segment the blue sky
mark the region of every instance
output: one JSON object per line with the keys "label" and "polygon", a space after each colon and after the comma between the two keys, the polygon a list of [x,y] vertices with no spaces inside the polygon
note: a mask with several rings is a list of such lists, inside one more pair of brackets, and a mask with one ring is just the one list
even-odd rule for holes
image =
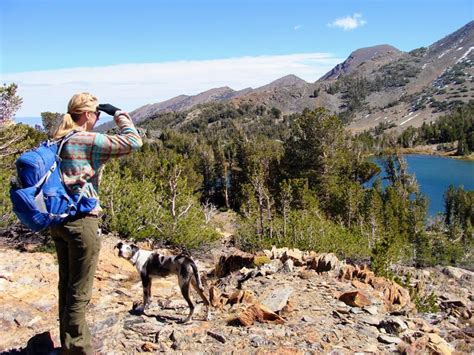
{"label": "blue sky", "polygon": [[296,0],[189,1],[131,0],[1,0],[0,5],[0,36],[1,42],[0,75],[3,82],[17,82],[25,103],[17,116],[38,116],[43,111],[63,111],[70,96],[78,91],[90,91],[103,99],[129,110],[181,94],[193,94],[218,86],[229,86],[235,89],[260,86],[287,74],[295,74],[308,81],[315,81],[335,64],[343,60],[355,49],[380,44],[390,44],[405,51],[430,44],[463,26],[474,18],[474,0],[389,1],[379,0],[338,1]]}

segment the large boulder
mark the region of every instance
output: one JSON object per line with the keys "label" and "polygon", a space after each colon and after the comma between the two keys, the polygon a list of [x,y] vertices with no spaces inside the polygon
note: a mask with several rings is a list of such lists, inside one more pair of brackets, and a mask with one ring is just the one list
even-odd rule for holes
{"label": "large boulder", "polygon": [[339,265],[339,260],[335,254],[331,253],[325,253],[308,261],[307,260],[307,264],[308,268],[315,270],[319,273],[326,272],[336,269]]}
{"label": "large boulder", "polygon": [[355,291],[346,292],[339,296],[339,300],[351,306],[360,308],[371,305],[371,302],[367,296],[363,293],[357,290]]}
{"label": "large boulder", "polygon": [[256,321],[263,323],[267,323],[284,324],[284,319],[265,306],[260,304],[255,304],[250,306],[243,311],[238,314],[237,317],[228,322],[232,325],[237,325],[248,326],[252,325]]}

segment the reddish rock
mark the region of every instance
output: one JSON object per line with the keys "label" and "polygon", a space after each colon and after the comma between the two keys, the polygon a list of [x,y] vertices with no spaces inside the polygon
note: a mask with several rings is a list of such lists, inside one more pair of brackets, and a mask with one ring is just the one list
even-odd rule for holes
{"label": "reddish rock", "polygon": [[231,294],[228,300],[228,303],[232,305],[234,304],[245,303],[255,303],[255,298],[252,292],[248,290],[237,290]]}
{"label": "reddish rock", "polygon": [[324,253],[317,257],[312,259],[312,260],[307,261],[307,264],[308,268],[315,270],[319,273],[326,272],[330,271],[338,267],[339,263],[339,261],[335,254],[331,253]]}
{"label": "reddish rock", "polygon": [[362,290],[366,290],[368,289],[368,285],[367,284],[357,280],[352,280],[351,282],[352,286],[353,286],[358,289]]}
{"label": "reddish rock", "polygon": [[263,323],[267,323],[284,324],[284,319],[266,307],[260,304],[254,304],[238,314],[236,318],[232,320],[228,323],[236,325],[235,324],[246,326],[252,325],[256,321]]}
{"label": "reddish rock", "polygon": [[371,302],[366,295],[359,291],[349,291],[351,292],[346,292],[339,296],[339,300],[351,306],[358,307],[362,308],[362,307],[371,305]]}
{"label": "reddish rock", "polygon": [[209,290],[209,300],[212,306],[216,308],[221,308],[226,304],[228,300],[227,297],[223,296],[220,291],[219,289],[214,286],[212,286]]}
{"label": "reddish rock", "polygon": [[288,260],[292,260],[295,266],[303,266],[303,252],[298,249],[289,249],[284,252],[281,257],[280,260],[284,263]]}

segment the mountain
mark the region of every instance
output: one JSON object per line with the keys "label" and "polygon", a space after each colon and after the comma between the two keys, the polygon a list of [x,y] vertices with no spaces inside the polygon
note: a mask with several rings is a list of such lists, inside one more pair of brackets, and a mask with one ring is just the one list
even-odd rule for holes
{"label": "mountain", "polygon": [[191,96],[185,95],[181,95],[162,102],[141,107],[135,110],[130,113],[133,118],[143,118],[151,115],[159,111],[163,112],[168,111],[180,111],[188,109],[198,104],[201,104],[209,102],[218,102],[227,101],[252,89],[245,89],[240,91],[236,91],[228,87],[222,87],[213,89]]}
{"label": "mountain", "polygon": [[375,67],[377,67],[390,62],[400,57],[402,53],[401,51],[394,47],[389,45],[378,45],[372,47],[362,48],[352,52],[344,62],[337,65],[319,80],[327,80],[336,79],[340,76],[350,74],[357,70],[360,71],[359,67],[363,64],[367,66],[370,62]]}
{"label": "mountain", "polygon": [[284,115],[299,112],[306,108],[324,107],[340,115],[348,124],[349,129],[355,132],[379,126],[385,129],[401,130],[409,126],[419,126],[424,122],[429,122],[444,114],[458,103],[474,99],[474,20],[454,32],[427,47],[417,48],[407,53],[387,44],[358,49],[352,52],[346,60],[336,66],[314,83],[309,83],[294,75],[288,75],[258,88],[236,91],[228,87],[212,89],[193,96],[181,95],[166,101],[143,106],[131,112],[132,117],[136,123],[164,112],[188,110],[199,104],[212,103],[228,103],[238,108],[248,104],[278,110]]}
{"label": "mountain", "polygon": [[425,48],[419,48],[403,54],[397,59],[384,65],[363,77],[372,83],[379,77],[384,81],[382,85],[371,91],[365,98],[366,104],[361,110],[357,112],[349,127],[357,131],[378,125],[382,121],[399,129],[409,126],[419,126],[424,122],[429,122],[444,114],[457,103],[470,101],[474,99],[474,87],[473,83],[474,69],[474,20],[460,29]]}
{"label": "mountain", "polygon": [[[221,87],[208,90],[199,94],[190,96],[188,95],[181,95],[162,102],[142,106],[130,112],[130,115],[135,123],[154,116],[159,113],[178,111],[183,111],[191,108],[196,105],[211,102],[221,102],[228,101],[234,97],[244,94],[252,89],[249,88],[238,91],[236,91],[228,87]],[[102,132],[114,127],[114,122],[107,122],[97,127],[96,130]]]}
{"label": "mountain", "polygon": [[350,130],[357,132],[380,125],[384,129],[401,130],[409,126],[420,126],[425,122],[429,122],[446,113],[457,104],[474,99],[474,87],[473,83],[474,69],[474,20],[455,32],[428,46],[415,49],[409,52],[402,52],[388,44],[359,49],[353,52],[344,62],[339,64],[317,81],[306,85],[274,87],[270,90],[248,93],[231,101],[239,106],[247,102],[268,107],[275,107],[287,114],[301,111],[306,107],[310,108],[323,107],[341,115],[348,122]]}

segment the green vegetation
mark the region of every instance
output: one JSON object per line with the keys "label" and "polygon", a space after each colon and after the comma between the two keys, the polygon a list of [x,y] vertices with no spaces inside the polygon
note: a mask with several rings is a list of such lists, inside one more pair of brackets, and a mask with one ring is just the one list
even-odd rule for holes
{"label": "green vegetation", "polygon": [[0,126],[1,126],[10,121],[12,121],[17,110],[21,107],[23,99],[17,95],[17,91],[18,87],[14,82],[8,85],[4,84],[0,89]]}
{"label": "green vegetation", "polygon": [[44,130],[48,136],[52,136],[53,130],[59,123],[62,117],[61,113],[54,112],[56,113],[50,112],[42,112],[41,115],[42,121],[42,125]]}
{"label": "green vegetation", "polygon": [[202,244],[216,239],[218,235],[205,221],[205,210],[193,192],[199,185],[199,179],[194,171],[190,161],[185,159],[180,155],[165,147],[153,144],[145,144],[141,151],[118,161],[113,161],[107,164],[101,186],[101,199],[105,208],[104,226],[107,230],[118,232],[121,236],[135,239],[154,238],[160,241],[193,248]]}
{"label": "green vegetation", "polygon": [[[332,84],[325,88],[328,94],[335,95],[339,93],[343,103],[340,108],[341,110],[340,117],[344,123],[350,122],[355,113],[367,107],[365,100],[371,93],[380,91],[391,88],[403,87],[420,72],[419,68],[409,63],[408,59],[401,59],[385,65],[380,68],[373,77],[362,77],[354,75],[347,75],[341,76]],[[390,107],[396,104],[396,100],[387,105]],[[416,51],[415,56],[419,55]]]}
{"label": "green vegetation", "polygon": [[436,81],[435,85],[440,88],[442,88],[450,84],[459,85],[465,83],[467,79],[468,81],[469,75],[467,71],[471,66],[470,61],[462,61],[455,64],[447,69]]}
{"label": "green vegetation", "polygon": [[418,312],[423,313],[437,313],[440,309],[438,305],[438,298],[433,292],[429,294],[425,294],[421,289],[417,287],[418,285],[412,286],[411,280],[412,274],[408,273],[403,281],[400,277],[394,277],[394,280],[409,291],[410,297],[412,301],[415,305]]}
{"label": "green vegetation", "polygon": [[398,138],[398,143],[403,147],[410,147],[415,145],[428,144],[453,143],[458,141],[458,155],[468,155],[474,151],[474,100],[464,105],[459,105],[454,111],[447,115],[440,117],[435,123],[425,123],[419,128],[408,127]]}
{"label": "green vegetation", "polygon": [[410,55],[414,57],[423,57],[427,51],[429,49],[425,47],[421,47],[416,49],[415,49],[409,52]]}

